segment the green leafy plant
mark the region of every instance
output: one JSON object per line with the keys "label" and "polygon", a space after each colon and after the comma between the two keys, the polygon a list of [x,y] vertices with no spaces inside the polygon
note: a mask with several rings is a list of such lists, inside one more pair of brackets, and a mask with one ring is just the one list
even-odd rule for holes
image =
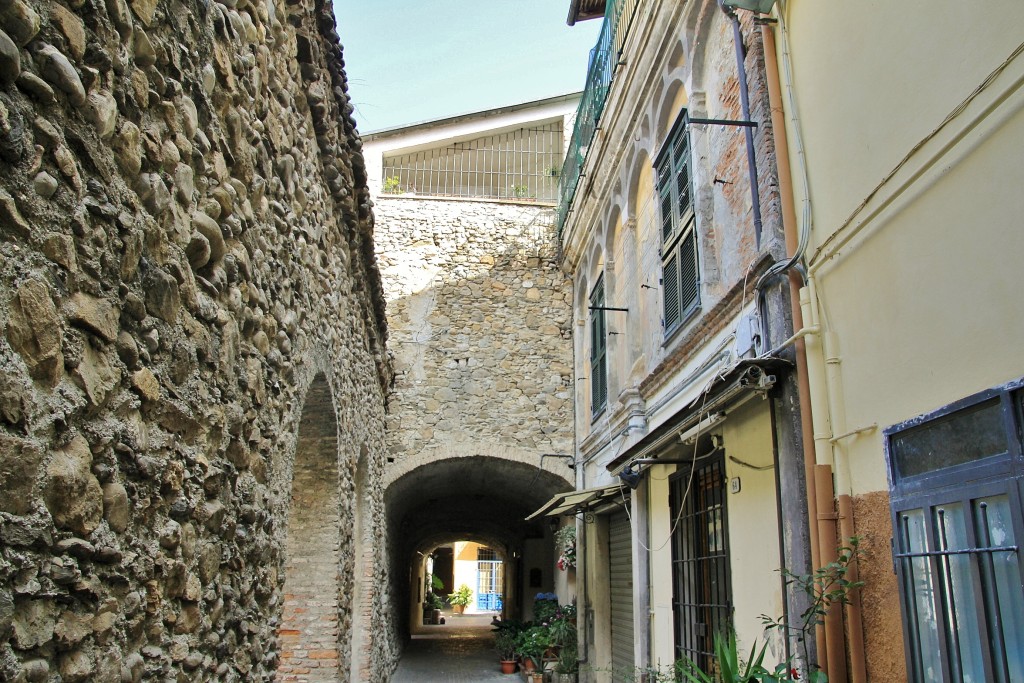
{"label": "green leafy plant", "polygon": [[[789,623],[783,617],[773,618],[762,614],[761,619],[766,631],[778,630],[785,636],[795,635],[802,646],[804,660],[810,669],[809,636],[816,626],[823,624],[827,614],[834,605],[844,605],[850,603],[850,592],[863,586],[863,581],[851,581],[848,577],[851,566],[860,556],[860,537],[853,536],[847,539],[847,545],[837,548],[837,559],[809,574],[796,574],[785,568],[779,569],[787,585],[797,585],[810,599],[810,605],[800,614],[796,623]],[[815,667],[808,672],[807,679],[813,683],[826,680],[828,678],[815,678],[815,674],[825,675]]]}
{"label": "green leafy plant", "polygon": [[517,643],[517,633],[509,629],[501,629],[495,635],[495,649],[502,661],[509,661],[513,659],[516,653]]}
{"label": "green leafy plant", "polygon": [[517,639],[516,654],[525,659],[530,659],[538,670],[541,666],[544,654],[553,644],[548,627],[542,626],[533,626],[521,632]]}
{"label": "green leafy plant", "polygon": [[578,672],[579,667],[578,654],[578,645],[574,642],[562,644],[558,654],[558,658],[555,667],[555,672],[565,674],[570,674]]}
{"label": "green leafy plant", "polygon": [[563,571],[576,567],[576,528],[574,524],[560,528],[554,535],[556,552],[560,553],[557,563],[558,568]]}
{"label": "green leafy plant", "polygon": [[510,189],[512,196],[518,198],[522,198],[526,197],[529,191],[528,186],[519,184],[513,184]]}
{"label": "green leafy plant", "polygon": [[472,601],[473,595],[473,591],[465,584],[461,584],[456,591],[448,595],[449,602],[453,605],[460,605],[464,607],[468,605]]}
{"label": "green leafy plant", "polygon": [[388,177],[385,177],[383,187],[383,192],[389,194],[397,194],[401,192],[401,187],[400,178],[397,176],[392,176]]}
{"label": "green leafy plant", "polygon": [[535,623],[548,624],[552,620],[559,609],[557,595],[553,593],[538,593],[535,597],[533,609],[533,615]]}
{"label": "green leafy plant", "polygon": [[428,609],[442,609],[444,606],[444,602],[441,597],[431,591],[427,593],[425,602]]}

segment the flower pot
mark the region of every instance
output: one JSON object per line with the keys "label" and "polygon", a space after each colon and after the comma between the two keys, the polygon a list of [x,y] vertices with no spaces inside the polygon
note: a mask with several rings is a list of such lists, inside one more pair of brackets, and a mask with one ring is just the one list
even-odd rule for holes
{"label": "flower pot", "polygon": [[577,673],[558,673],[553,675],[555,676],[554,683],[577,683]]}
{"label": "flower pot", "polygon": [[459,614],[461,614],[460,615],[464,613],[466,608],[466,605],[462,605],[456,604],[452,606],[453,608],[454,613]]}
{"label": "flower pot", "polygon": [[529,674],[535,671],[536,667],[532,659],[525,656],[522,661],[523,670]]}
{"label": "flower pot", "polygon": [[511,674],[515,673],[516,669],[516,664],[515,660],[500,660],[501,672],[503,674]]}
{"label": "flower pot", "polygon": [[544,676],[543,672],[535,671],[535,672],[528,674],[528,680],[532,683],[544,683]]}

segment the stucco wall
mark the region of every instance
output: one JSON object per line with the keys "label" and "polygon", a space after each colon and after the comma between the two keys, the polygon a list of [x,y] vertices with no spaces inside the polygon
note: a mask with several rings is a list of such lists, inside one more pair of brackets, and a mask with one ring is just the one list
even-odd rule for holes
{"label": "stucco wall", "polygon": [[[294,456],[306,392],[315,374],[323,372],[337,429],[339,484],[333,499],[344,517],[350,507],[354,458],[365,450],[376,482],[384,455],[384,394],[391,380],[384,345],[383,301],[372,250],[369,205],[333,19],[323,5],[130,2],[80,3],[9,0],[0,11],[0,510],[0,678],[73,681],[172,680],[269,680],[274,676]],[[371,492],[370,517],[380,522],[380,488]],[[380,649],[375,680],[390,663],[390,650]],[[383,619],[370,627],[386,635],[386,600],[380,597]],[[381,561],[377,583],[386,583]]]}

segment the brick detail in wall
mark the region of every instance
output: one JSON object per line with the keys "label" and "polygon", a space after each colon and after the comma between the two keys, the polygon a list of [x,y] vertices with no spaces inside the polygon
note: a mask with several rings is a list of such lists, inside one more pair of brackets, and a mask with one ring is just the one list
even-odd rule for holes
{"label": "brick detail in wall", "polygon": [[303,416],[297,445],[286,551],[285,595],[282,622],[278,634],[280,657],[277,680],[314,683],[340,681],[338,604],[340,553],[339,482],[337,468],[337,446],[336,426],[329,394],[325,385],[310,390]]}

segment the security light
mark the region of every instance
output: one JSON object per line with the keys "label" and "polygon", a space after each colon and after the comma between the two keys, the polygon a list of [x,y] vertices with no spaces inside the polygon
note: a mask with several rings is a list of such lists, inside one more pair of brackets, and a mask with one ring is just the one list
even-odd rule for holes
{"label": "security light", "polygon": [[621,471],[618,476],[624,483],[632,489],[637,489],[642,478],[642,473],[638,470],[634,470],[632,464],[631,464]]}

